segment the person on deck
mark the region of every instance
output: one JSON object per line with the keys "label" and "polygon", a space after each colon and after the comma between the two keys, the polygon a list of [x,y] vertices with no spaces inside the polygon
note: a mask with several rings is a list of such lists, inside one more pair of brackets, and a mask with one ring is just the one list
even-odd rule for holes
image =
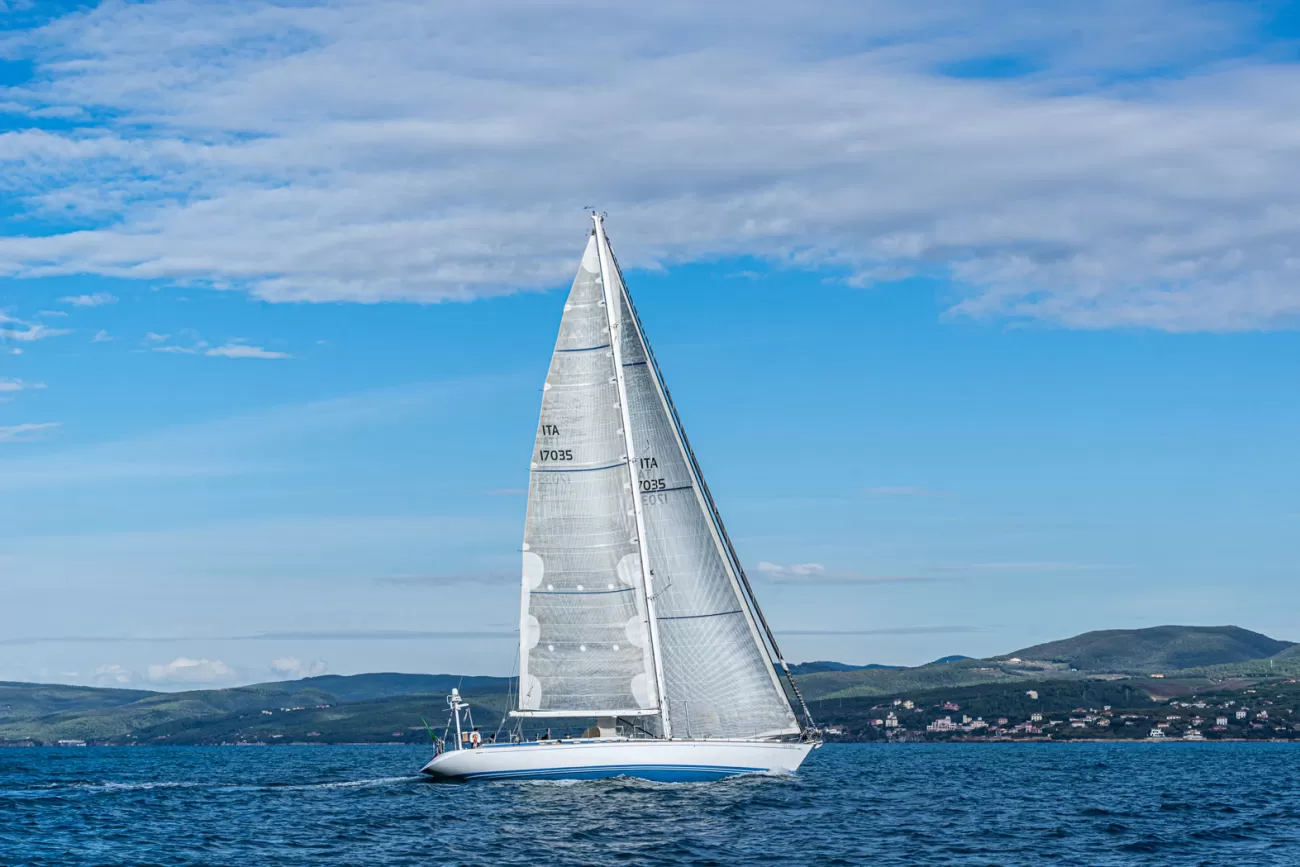
{"label": "person on deck", "polygon": [[477,749],[481,746],[482,739],[478,729],[474,728],[470,736],[470,743],[472,748]]}

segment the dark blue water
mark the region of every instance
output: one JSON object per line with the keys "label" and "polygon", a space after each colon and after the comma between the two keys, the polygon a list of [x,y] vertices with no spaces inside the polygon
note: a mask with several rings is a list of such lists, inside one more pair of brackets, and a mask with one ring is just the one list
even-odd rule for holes
{"label": "dark blue water", "polygon": [[718,783],[656,784],[632,781],[435,784],[415,775],[428,750],[404,747],[124,748],[0,749],[0,865],[355,865],[750,864],[995,865],[1300,865],[1300,744],[1019,744],[1015,745],[833,745],[816,752],[794,778],[739,778]]}

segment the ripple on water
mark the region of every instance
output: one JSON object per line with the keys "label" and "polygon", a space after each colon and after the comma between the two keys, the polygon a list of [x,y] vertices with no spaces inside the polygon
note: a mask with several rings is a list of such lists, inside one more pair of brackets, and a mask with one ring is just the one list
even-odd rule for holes
{"label": "ripple on water", "polygon": [[795,778],[738,778],[714,784],[664,784],[633,780],[437,785],[417,775],[426,751],[402,747],[157,748],[159,749],[0,750],[0,863],[7,865],[244,865],[496,865],[583,864],[680,865],[821,864],[830,865],[973,865],[1047,863],[1081,865],[1300,864],[1300,744],[1162,745],[1079,744],[1075,745],[832,745],[814,753]]}

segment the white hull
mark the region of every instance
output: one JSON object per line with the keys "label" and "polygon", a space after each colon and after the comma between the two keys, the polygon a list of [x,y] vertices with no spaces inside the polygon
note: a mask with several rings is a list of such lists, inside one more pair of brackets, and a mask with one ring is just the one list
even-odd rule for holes
{"label": "white hull", "polygon": [[454,750],[437,755],[421,772],[442,780],[494,779],[499,780],[579,780],[626,776],[666,782],[708,781],[741,774],[793,774],[815,745],[806,743],[744,741],[646,740],[580,740],[484,745],[477,749]]}

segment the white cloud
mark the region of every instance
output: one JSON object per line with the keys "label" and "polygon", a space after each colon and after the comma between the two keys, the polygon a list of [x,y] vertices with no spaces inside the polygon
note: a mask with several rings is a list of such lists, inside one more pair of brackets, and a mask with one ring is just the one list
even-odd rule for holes
{"label": "white cloud", "polygon": [[825,566],[818,563],[809,563],[788,565],[781,565],[764,561],[757,564],[758,571],[774,576],[793,576],[802,577],[820,575],[826,572]]}
{"label": "white cloud", "polygon": [[204,355],[216,357],[265,359],[283,359],[292,358],[290,354],[284,352],[268,350],[257,346],[232,342],[230,342],[222,346],[207,349]]}
{"label": "white cloud", "polygon": [[[100,127],[18,129],[0,136],[8,192],[32,213],[74,214],[91,228],[37,237],[0,237],[0,273],[25,276],[89,273],[125,278],[195,281],[282,301],[452,300],[566,282],[586,228],[581,205],[605,207],[625,264],[669,263],[718,255],[756,255],[793,266],[827,269],[860,286],[913,273],[955,275],[954,315],[1037,319],[1085,329],[1121,325],[1181,330],[1279,327],[1300,319],[1300,130],[1290,121],[1300,107],[1300,67],[1246,51],[1255,13],[1229,4],[1102,0],[1052,9],[1004,0],[693,4],[681,1],[609,7],[596,17],[580,3],[429,4],[415,0],[362,0],[285,4],[162,0],[152,3],[106,3],[5,38],[7,54],[35,62],[34,83],[7,89],[6,99],[30,112],[110,116]],[[999,57],[1021,58],[1029,74],[1008,79],[961,75]]]}
{"label": "white cloud", "polygon": [[32,389],[46,389],[46,384],[39,382],[27,382],[21,379],[13,378],[0,378],[0,393],[9,393]]}
{"label": "white cloud", "polygon": [[169,334],[148,333],[145,339],[147,343],[161,344],[152,347],[152,351],[171,354],[204,355],[210,357],[264,359],[286,359],[294,357],[286,352],[270,350],[249,343],[241,338],[230,338],[224,345],[213,347],[196,331],[192,329],[182,329],[178,337],[190,340],[188,345],[167,342],[173,337]]}
{"label": "white cloud", "polygon": [[106,330],[100,329],[95,335],[92,340],[93,343],[109,342],[115,340]]}
{"label": "white cloud", "polygon": [[121,665],[115,664],[101,665],[95,669],[93,679],[96,684],[102,686],[110,686],[128,684],[133,680],[133,674]]}
{"label": "white cloud", "polygon": [[58,301],[77,307],[92,307],[101,306],[114,303],[119,299],[107,292],[98,292],[93,294],[83,294],[79,295],[62,297]]}
{"label": "white cloud", "polygon": [[233,679],[236,675],[236,671],[220,660],[194,659],[183,657],[177,657],[170,662],[163,664],[151,664],[148,668],[148,679],[155,683],[179,683],[202,684],[216,683]]}
{"label": "white cloud", "polygon": [[773,583],[815,586],[911,583],[935,580],[932,576],[921,575],[868,575],[855,572],[832,570],[819,563],[808,563],[785,565],[762,561],[756,565],[755,569]]}
{"label": "white cloud", "polygon": [[275,658],[271,663],[271,669],[274,674],[290,679],[297,679],[322,675],[326,673],[328,666],[324,660],[304,661],[294,657]]}
{"label": "white cloud", "polygon": [[52,422],[43,423],[29,423],[7,426],[0,426],[0,443],[9,442],[26,442],[40,439],[46,434],[60,427],[62,423]]}
{"label": "white cloud", "polygon": [[[10,327],[0,328],[0,341],[7,340],[13,340],[21,342],[32,342],[44,339],[68,334],[71,331],[64,329],[52,329],[41,323],[29,323],[7,318],[0,320],[11,323]],[[21,354],[20,351],[13,354]]]}

